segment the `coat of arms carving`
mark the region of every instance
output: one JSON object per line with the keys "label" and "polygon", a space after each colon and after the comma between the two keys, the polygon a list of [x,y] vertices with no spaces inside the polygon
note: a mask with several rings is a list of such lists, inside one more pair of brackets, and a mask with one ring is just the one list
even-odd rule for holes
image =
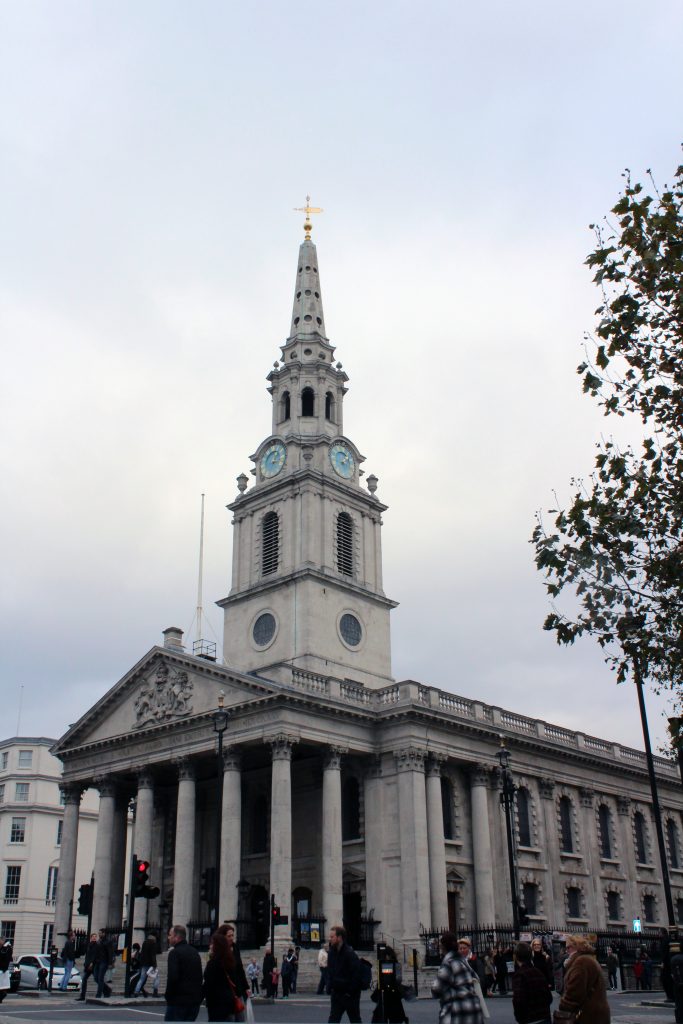
{"label": "coat of arms carving", "polygon": [[192,709],[193,683],[186,671],[172,668],[162,662],[157,668],[156,673],[145,680],[135,702],[135,729],[150,725],[161,724],[170,720],[191,715]]}

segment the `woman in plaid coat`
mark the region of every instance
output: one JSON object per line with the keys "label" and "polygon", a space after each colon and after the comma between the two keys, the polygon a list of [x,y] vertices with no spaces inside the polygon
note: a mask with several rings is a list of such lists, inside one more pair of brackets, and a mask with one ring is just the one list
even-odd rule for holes
{"label": "woman in plaid coat", "polygon": [[474,975],[467,963],[471,945],[468,939],[458,940],[452,932],[445,932],[440,939],[445,956],[432,987],[432,996],[440,1000],[439,1024],[484,1024],[484,1019],[474,985]]}

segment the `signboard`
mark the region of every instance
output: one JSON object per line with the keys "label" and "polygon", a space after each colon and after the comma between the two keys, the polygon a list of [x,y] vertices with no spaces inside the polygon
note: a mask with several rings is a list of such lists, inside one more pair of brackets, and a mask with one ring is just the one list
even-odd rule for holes
{"label": "signboard", "polygon": [[637,933],[642,933],[642,927],[640,918],[633,918],[633,931]]}

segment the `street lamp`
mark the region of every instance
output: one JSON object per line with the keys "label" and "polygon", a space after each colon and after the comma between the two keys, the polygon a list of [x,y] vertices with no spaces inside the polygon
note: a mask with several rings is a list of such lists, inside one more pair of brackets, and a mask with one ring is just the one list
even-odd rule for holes
{"label": "street lamp", "polygon": [[673,903],[669,877],[662,821],[645,705],[640,655],[634,639],[639,636],[645,624],[645,616],[626,613],[619,621],[617,630],[622,648],[632,661],[643,735],[650,788],[658,843],[663,884],[670,932],[675,931],[676,927]]}
{"label": "street lamp", "polygon": [[224,707],[225,693],[221,690],[218,696],[218,708],[213,714],[213,727],[218,739],[217,748],[218,765],[217,763],[218,782],[217,819],[215,869],[214,896],[213,900],[215,917],[214,922],[214,927],[218,928],[219,920],[221,852],[222,812],[223,786],[223,737],[228,725],[228,713]]}
{"label": "street lamp", "polygon": [[504,807],[506,827],[512,910],[514,935],[515,939],[519,939],[520,923],[519,902],[514,854],[513,833],[513,824],[514,802],[516,789],[509,769],[510,759],[510,753],[505,746],[504,737],[500,737],[501,746],[497,756],[500,766],[502,789],[500,796],[500,804]]}

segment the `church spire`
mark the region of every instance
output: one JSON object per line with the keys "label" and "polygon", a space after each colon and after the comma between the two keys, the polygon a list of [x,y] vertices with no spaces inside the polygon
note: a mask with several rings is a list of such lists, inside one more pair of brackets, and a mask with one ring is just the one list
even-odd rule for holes
{"label": "church spire", "polygon": [[305,238],[300,247],[290,331],[290,340],[298,337],[306,339],[316,335],[322,339],[326,339],[323,309],[316,248],[311,239],[312,224],[310,214],[323,212],[321,208],[310,206],[310,196],[306,196],[306,207],[294,209],[305,214],[304,230]]}

